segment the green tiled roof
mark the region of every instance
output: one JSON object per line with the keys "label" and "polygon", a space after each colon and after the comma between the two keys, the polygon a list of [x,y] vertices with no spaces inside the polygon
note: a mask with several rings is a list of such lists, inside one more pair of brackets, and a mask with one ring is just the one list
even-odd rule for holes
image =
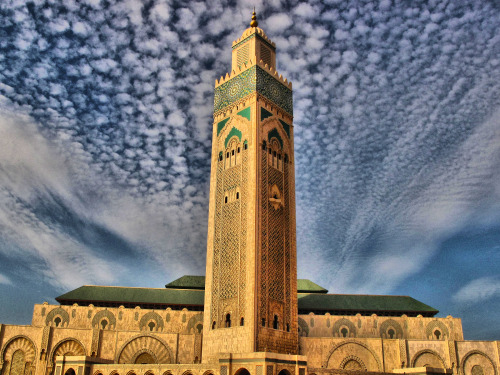
{"label": "green tiled roof", "polygon": [[111,303],[132,304],[143,305],[147,304],[170,305],[178,305],[203,306],[204,302],[204,291],[200,290],[180,290],[160,288],[142,288],[124,287],[94,286],[86,285],[71,291],[56,298],[57,302],[98,303],[102,303],[106,302]]}
{"label": "green tiled roof", "polygon": [[371,312],[376,313],[381,311],[399,313],[423,313],[435,315],[439,311],[411,297],[407,296],[375,295],[357,295],[335,294],[298,294],[298,301],[299,311],[342,311],[365,312]]}
{"label": "green tiled roof", "polygon": [[205,276],[199,276],[185,275],[165,285],[166,288],[179,289],[190,289],[205,290]]}
{"label": "green tiled roof", "polygon": [[297,282],[297,292],[300,293],[318,293],[325,294],[329,291],[328,290],[307,279],[298,279]]}
{"label": "green tiled roof", "polygon": [[[166,288],[173,289],[188,289],[205,290],[205,276],[197,276],[185,275],[165,285]],[[328,292],[326,289],[307,279],[297,279],[297,285],[298,293],[323,293],[323,294]]]}
{"label": "green tiled roof", "polygon": [[[174,308],[190,307],[196,310],[202,310],[204,303],[204,276],[184,276],[166,285],[166,288],[143,288],[99,286],[83,286],[60,296],[55,299],[60,303],[66,305],[76,303],[81,305],[90,304],[105,306],[115,306],[124,305],[128,307],[141,306],[147,308],[166,307],[170,306]],[[378,315],[399,315],[406,314],[412,316],[419,314],[426,316],[435,316],[439,311],[409,296],[369,295],[327,294],[327,290],[307,279],[298,279],[298,309],[300,314],[306,314],[312,312],[319,314],[329,312],[334,315],[354,315],[358,313],[365,315],[374,313]]]}

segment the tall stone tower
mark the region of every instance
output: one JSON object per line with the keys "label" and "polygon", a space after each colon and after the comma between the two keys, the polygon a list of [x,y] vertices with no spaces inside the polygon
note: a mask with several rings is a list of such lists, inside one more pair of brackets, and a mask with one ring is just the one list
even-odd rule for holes
{"label": "tall stone tower", "polygon": [[212,152],[206,276],[203,346],[203,361],[208,362],[220,357],[220,353],[248,353],[265,352],[291,354],[298,354],[296,241],[292,84],[276,72],[276,46],[257,25],[255,11],[250,26],[232,46],[232,71],[215,83],[214,118]]}

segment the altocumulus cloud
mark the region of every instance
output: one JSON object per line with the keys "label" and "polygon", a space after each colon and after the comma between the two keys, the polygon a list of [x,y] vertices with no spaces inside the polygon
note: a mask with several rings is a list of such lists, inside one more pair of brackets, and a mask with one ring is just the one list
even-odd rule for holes
{"label": "altocumulus cloud", "polygon": [[[63,290],[86,282],[161,285],[169,278],[186,273],[203,274],[205,256],[213,81],[229,69],[231,42],[239,37],[250,17],[252,4],[217,1],[208,2],[146,1],[33,1],[5,0],[0,9],[0,87],[2,115],[0,222],[1,259],[14,266],[0,270],[10,280],[23,279],[15,266],[23,262],[41,281]],[[500,231],[500,122],[500,11],[493,2],[417,1],[402,4],[389,1],[281,1],[256,2],[260,24],[278,47],[278,70],[294,83],[295,135],[299,274],[338,292],[388,293],[402,286],[409,276],[425,275],[424,269],[441,251],[442,243],[471,227],[485,224]],[[483,277],[493,277],[491,266],[485,263]],[[470,281],[456,279],[459,289]]]}

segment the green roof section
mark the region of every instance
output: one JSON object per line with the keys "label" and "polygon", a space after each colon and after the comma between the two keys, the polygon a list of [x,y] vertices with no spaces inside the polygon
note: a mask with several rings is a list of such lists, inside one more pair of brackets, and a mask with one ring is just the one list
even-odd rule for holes
{"label": "green roof section", "polygon": [[96,286],[86,285],[71,291],[56,298],[57,302],[70,301],[73,303],[101,303],[106,302],[111,303],[134,304],[182,305],[193,306],[203,306],[204,302],[204,290],[187,290],[177,289],[155,288],[116,287],[108,286]]}
{"label": "green roof section", "polygon": [[[66,305],[77,303],[81,305],[90,304],[101,306],[112,306],[125,305],[129,307],[138,306],[159,306],[177,308],[190,306],[194,309],[202,311],[204,303],[205,276],[199,276],[185,275],[169,283],[163,288],[143,288],[129,287],[97,286],[85,285],[55,298],[59,303]],[[413,317],[419,314],[428,317],[436,315],[439,311],[409,296],[328,294],[326,289],[307,279],[297,279],[298,297],[298,308],[299,314],[307,314],[311,312],[318,314],[330,313],[334,315],[354,315],[358,313],[365,315],[378,314],[376,315],[399,316],[406,314]]]}
{"label": "green roof section", "polygon": [[297,282],[297,292],[300,293],[316,293],[325,294],[329,291],[328,290],[311,281],[307,279],[298,279]]}
{"label": "green roof section", "polygon": [[205,290],[205,276],[185,275],[165,285],[165,288],[174,289],[188,289]]}
{"label": "green roof section", "polygon": [[336,294],[298,294],[298,301],[299,310],[312,311],[342,311],[371,312],[375,313],[379,312],[410,313],[424,313],[432,316],[438,313],[439,311],[411,297],[407,296],[377,295],[358,295]]}

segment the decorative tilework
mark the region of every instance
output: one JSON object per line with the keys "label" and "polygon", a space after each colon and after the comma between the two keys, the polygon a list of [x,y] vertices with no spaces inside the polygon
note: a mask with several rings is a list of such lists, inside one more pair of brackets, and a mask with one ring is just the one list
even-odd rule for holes
{"label": "decorative tilework", "polygon": [[265,109],[266,108],[261,108],[261,121],[265,120],[265,119],[270,117],[274,115],[273,114]]}
{"label": "decorative tilework", "polygon": [[257,66],[257,92],[267,98],[273,102],[289,114],[293,115],[293,107],[292,90],[286,87],[263,69]]}
{"label": "decorative tilework", "polygon": [[292,91],[263,69],[255,65],[221,85],[215,89],[214,100],[214,112],[217,112],[237,101],[256,91],[274,103],[287,113],[293,115],[293,104]]}
{"label": "decorative tilework", "polygon": [[239,112],[237,114],[248,119],[249,120],[251,120],[251,109],[252,108],[248,107]]}
{"label": "decorative tilework", "polygon": [[256,66],[253,66],[215,89],[214,96],[214,112],[216,112],[251,93],[256,91],[256,81],[257,77],[256,70]]}
{"label": "decorative tilework", "polygon": [[234,136],[238,136],[238,137],[241,142],[242,135],[241,131],[240,131],[234,127],[233,127],[229,133],[225,140],[225,147],[227,147],[227,145],[230,139]]}
{"label": "decorative tilework", "polygon": [[288,137],[289,139],[290,137],[290,125],[289,125],[285,122],[280,119],[279,120],[281,124],[282,124],[283,128],[285,131]]}
{"label": "decorative tilework", "polygon": [[282,150],[283,148],[283,141],[276,128],[273,128],[268,134],[268,138],[269,142],[274,136],[279,142]]}
{"label": "decorative tilework", "polygon": [[229,117],[221,121],[217,124],[217,136],[218,136],[220,132],[221,132],[225,125],[228,121],[230,119]]}

